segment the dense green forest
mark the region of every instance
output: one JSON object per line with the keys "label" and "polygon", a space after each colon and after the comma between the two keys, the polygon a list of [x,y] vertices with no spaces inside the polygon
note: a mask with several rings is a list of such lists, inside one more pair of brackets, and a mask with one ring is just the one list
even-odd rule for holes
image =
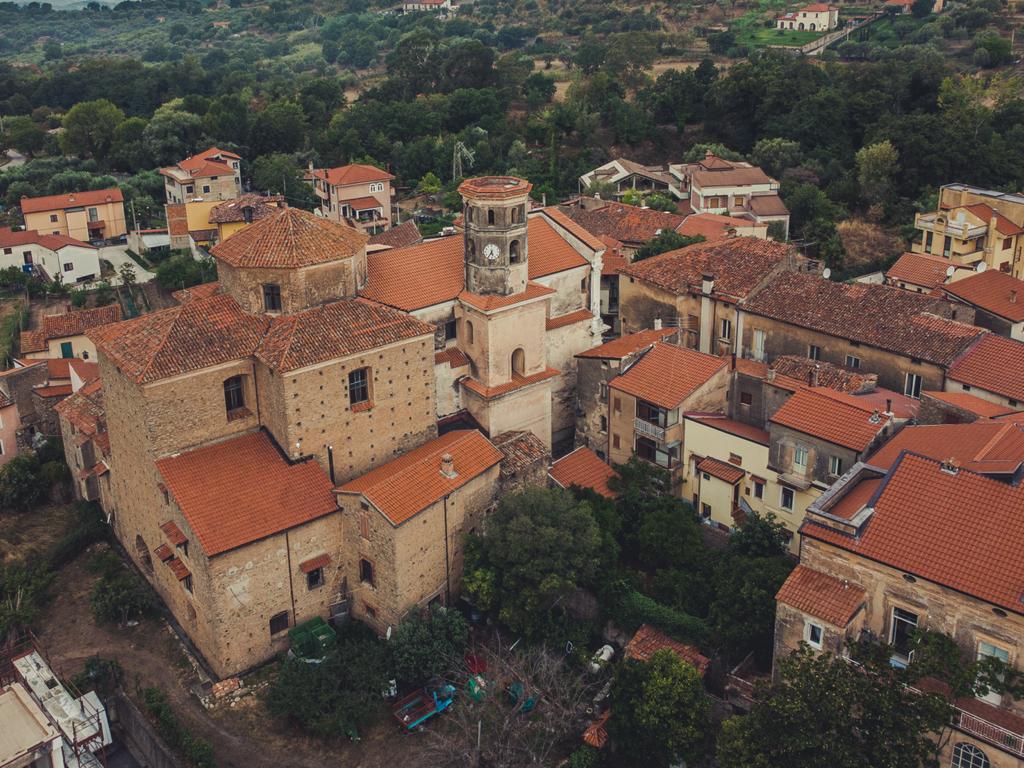
{"label": "dense green forest", "polygon": [[[214,143],[241,152],[253,189],[285,193],[295,206],[312,203],[301,175],[306,166],[361,161],[388,167],[409,192],[430,172],[452,190],[452,153],[457,141],[475,153],[467,173],[513,172],[533,180],[536,194],[553,199],[578,192],[578,175],[619,153],[652,163],[698,156],[707,145],[757,163],[783,180],[783,195],[793,214],[793,236],[813,242],[836,265],[843,258],[834,223],[854,213],[893,227],[905,226],[939,184],[960,181],[998,188],[1018,188],[1024,175],[1024,89],[1012,69],[991,67],[993,56],[976,56],[988,35],[998,37],[1009,11],[997,0],[968,0],[937,16],[901,17],[884,22],[883,45],[852,39],[853,57],[830,53],[817,60],[769,50],[732,60],[706,53],[691,65],[654,72],[651,65],[708,46],[678,20],[695,10],[687,5],[673,11],[551,0],[539,12],[536,0],[485,0],[451,19],[383,12],[353,0],[325,16],[306,3],[274,2],[264,6],[160,0],[61,13],[42,5],[0,5],[4,59],[0,64],[0,104],[4,143],[30,156],[28,164],[0,174],[0,199],[11,209],[22,196],[121,183],[145,223],[159,221],[162,187],[155,169]],[[39,63],[27,64],[18,56],[39,54]],[[960,52],[943,49],[959,40]]]}

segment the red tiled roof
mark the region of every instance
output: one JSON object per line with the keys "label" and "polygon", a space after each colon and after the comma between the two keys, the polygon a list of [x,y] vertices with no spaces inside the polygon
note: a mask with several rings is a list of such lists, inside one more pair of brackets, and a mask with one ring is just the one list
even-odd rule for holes
{"label": "red tiled roof", "polygon": [[801,356],[785,355],[777,358],[769,367],[778,375],[810,386],[812,378],[816,378],[817,386],[825,387],[839,391],[851,393],[857,393],[874,389],[877,382],[877,374],[846,368],[826,362],[816,361]]}
{"label": "red tiled roof", "polygon": [[947,271],[951,266],[957,267],[950,259],[932,255],[907,252],[902,254],[884,275],[890,280],[897,280],[929,289],[933,289],[943,284],[947,278]]}
{"label": "red tiled roof", "polygon": [[547,447],[533,432],[522,430],[511,430],[492,437],[491,442],[503,455],[500,472],[503,479],[518,478],[521,472],[531,470],[539,465],[548,466],[550,459],[550,451]]}
{"label": "red tiled roof", "polygon": [[604,711],[598,719],[588,725],[583,734],[582,739],[585,743],[594,748],[599,750],[603,748],[607,742],[609,737],[606,725],[611,715],[611,709]]}
{"label": "red tiled roof", "polygon": [[591,209],[563,206],[560,209],[565,215],[591,233],[598,236],[609,235],[623,243],[638,244],[644,243],[656,237],[658,233],[674,231],[683,223],[684,219],[682,215],[633,206],[615,202],[607,202],[601,208]]}
{"label": "red tiled roof", "polygon": [[521,293],[506,295],[484,294],[477,294],[464,290],[458,294],[459,300],[485,312],[489,312],[509,307],[538,298],[556,293],[554,290],[539,283],[528,281],[525,290]]}
{"label": "red tiled roof", "polygon": [[372,245],[385,245],[395,248],[407,247],[421,242],[422,237],[414,220],[408,218],[405,222],[382,232],[370,236],[368,243]]}
{"label": "red tiled roof", "polygon": [[867,594],[861,587],[814,570],[806,566],[798,565],[791,573],[776,595],[776,600],[802,612],[823,620],[840,628],[845,628],[865,603]]}
{"label": "red tiled roof", "polygon": [[867,460],[870,465],[887,469],[895,463],[901,452],[908,451],[941,461],[951,459],[959,465],[978,473],[1012,473],[1024,460],[1024,423],[996,421],[980,421],[968,424],[947,424],[907,426],[902,429]]}
{"label": "red tiled roof", "polygon": [[11,228],[0,228],[0,247],[13,247],[30,244],[38,244],[53,251],[69,246],[77,247],[92,250],[98,250],[95,246],[64,235],[56,234],[41,234],[35,230],[15,230]]}
{"label": "red tiled roof", "polygon": [[320,555],[300,563],[299,566],[300,570],[304,573],[309,573],[326,566],[332,561],[328,554],[322,554]]}
{"label": "red tiled roof", "polygon": [[322,218],[297,208],[285,208],[273,212],[265,218],[252,224],[212,248],[211,252],[216,258],[236,267],[275,268],[297,268],[330,262],[354,256],[364,250],[368,236],[350,226]]}
{"label": "red tiled roof", "polygon": [[768,431],[722,416],[711,414],[686,414],[686,418],[702,425],[728,433],[747,440],[767,446],[770,442],[770,435]]}
{"label": "red tiled roof", "polygon": [[963,469],[953,473],[944,470],[939,461],[906,453],[883,481],[869,520],[856,539],[808,519],[801,528],[801,534],[972,596],[1018,614],[1024,613],[1021,597],[1024,592],[1024,577],[1019,544],[1024,537],[1024,485],[1012,485]]}
{"label": "red tiled roof", "polygon": [[560,372],[553,368],[548,368],[540,372],[526,376],[513,375],[510,382],[489,387],[485,386],[475,379],[469,377],[462,379],[463,386],[486,400],[501,396],[533,384],[558,376]]}
{"label": "red tiled roof", "polygon": [[255,355],[274,370],[288,371],[343,357],[396,342],[434,334],[434,326],[420,321],[403,312],[362,300],[345,299],[314,307],[294,314],[274,318],[266,334],[256,347]]}
{"label": "red tiled roof", "polygon": [[605,252],[602,258],[602,276],[611,276],[618,275],[622,269],[628,266],[630,262],[624,257],[609,250]]}
{"label": "red tiled roof", "polygon": [[546,329],[551,330],[567,326],[586,321],[592,320],[594,316],[589,310],[581,309],[566,314],[554,317],[549,317],[546,321]]}
{"label": "red tiled roof", "polygon": [[55,379],[70,379],[70,366],[71,358],[46,359],[48,380],[52,382]]}
{"label": "red tiled roof", "polygon": [[603,239],[590,232],[583,226],[571,218],[560,208],[552,206],[541,209],[541,213],[561,226],[591,249],[595,251],[604,250],[607,246]]}
{"label": "red tiled roof", "polygon": [[714,293],[720,296],[743,298],[747,296],[770,275],[781,268],[789,257],[791,248],[783,243],[751,237],[737,237],[691,245],[674,251],[670,251],[632,264],[622,270],[622,274],[650,283],[672,293],[681,294],[700,291],[703,274],[709,273],[715,276]]}
{"label": "red tiled roof", "polygon": [[32,388],[32,393],[45,398],[56,397],[65,397],[72,394],[72,387],[70,383],[65,385],[43,385]]}
{"label": "red tiled roof", "polygon": [[347,205],[355,211],[370,210],[384,207],[383,203],[373,196],[361,196],[356,198],[346,199],[339,199],[339,202]]}
{"label": "red tiled roof", "polygon": [[953,363],[948,370],[948,378],[1024,403],[1024,343],[993,334],[987,334],[982,337]]}
{"label": "red tiled roof", "polygon": [[382,181],[394,179],[393,175],[372,165],[362,164],[350,164],[343,166],[327,169],[318,169],[314,171],[314,177],[324,180],[332,186],[342,186],[365,183],[373,181]]}
{"label": "red tiled roof", "polygon": [[589,262],[565,240],[544,217],[533,216],[528,219],[528,242],[529,278],[533,279],[579,267],[587,266]]}
{"label": "red tiled roof", "polygon": [[726,367],[728,363],[725,359],[659,342],[625,373],[613,379],[608,386],[664,408],[674,409],[701,386]]}
{"label": "red tiled roof", "polygon": [[106,429],[105,402],[101,382],[96,378],[54,406],[54,410],[66,419],[85,440],[94,439],[103,453],[108,452],[103,448],[107,441],[99,439]]}
{"label": "red tiled roof", "polygon": [[858,403],[855,397],[821,387],[800,390],[790,397],[771,417],[772,422],[859,452],[865,450],[886,425],[886,418],[880,414],[875,414],[872,407]]}
{"label": "red tiled roof", "polygon": [[[393,525],[398,526],[499,463],[502,458],[502,453],[477,430],[455,430],[435,439],[341,486],[338,492],[360,494],[376,507]],[[447,477],[441,473],[441,461],[446,454],[452,457],[456,477]]]}
{"label": "red tiled roof", "polygon": [[76,310],[57,315],[49,315],[42,318],[41,327],[35,331],[21,332],[21,352],[45,351],[49,340],[81,335],[92,329],[122,320],[120,304],[115,303],[107,306],[91,309]]}
{"label": "red tiled roof", "polygon": [[210,224],[245,222],[245,208],[251,208],[253,222],[265,218],[286,205],[284,196],[278,195],[270,196],[248,193],[234,199],[223,202],[211,208],[209,213],[208,220]]}
{"label": "red tiled roof", "polygon": [[657,629],[647,624],[642,624],[625,648],[625,657],[643,662],[648,661],[658,650],[671,650],[684,661],[694,666],[702,678],[706,672],[710,662],[695,647],[680,642],[670,637]]}
{"label": "red tiled roof", "polygon": [[1012,236],[1024,233],[1024,228],[1020,227],[983,202],[964,206],[965,209],[969,211],[988,225],[992,218],[996,218],[996,231],[1005,236]]}
{"label": "red tiled roof", "polygon": [[651,346],[655,343],[675,333],[674,329],[665,328],[657,330],[651,329],[641,331],[618,338],[577,354],[577,358],[621,359],[644,348]]}
{"label": "red tiled roof", "polygon": [[690,214],[676,231],[680,234],[686,236],[703,236],[708,241],[721,239],[729,236],[732,229],[755,227],[756,223],[751,220],[710,213]]}
{"label": "red tiled roof", "polygon": [[464,352],[456,347],[452,347],[435,354],[435,365],[447,363],[451,368],[461,367],[470,364],[470,361]]}
{"label": "red tiled roof", "polygon": [[176,546],[180,545],[188,541],[187,537],[180,529],[174,521],[168,521],[159,526],[161,530],[165,535],[171,545]]}
{"label": "red tiled roof", "polygon": [[140,316],[130,320],[97,328],[89,332],[89,338],[131,379],[139,383],[145,383],[249,356],[255,352],[269,324],[269,319],[244,313],[232,297],[221,293],[205,299],[195,299],[182,305]]}
{"label": "red tiled roof", "polygon": [[730,484],[734,484],[743,478],[745,474],[744,470],[731,464],[712,457],[707,457],[700,462],[697,466],[697,470]]}
{"label": "red tiled roof", "polygon": [[22,197],[20,201],[20,206],[23,214],[49,211],[93,205],[97,205],[109,202],[124,202],[123,194],[118,187],[104,189],[30,198]]}
{"label": "red tiled roof", "polygon": [[890,286],[860,283],[848,284],[834,282],[809,274],[783,271],[744,304],[745,311],[837,337],[851,340],[941,365],[948,365],[983,331],[975,326],[946,319],[953,309],[949,302],[906,291]]}
{"label": "red tiled roof", "polygon": [[[368,253],[368,283],[361,295],[379,303],[410,311],[454,300],[465,289],[464,272],[464,241],[462,237],[450,236],[409,246]],[[550,224],[536,215],[528,218],[528,276],[530,280],[587,264],[586,260],[560,237]]]}
{"label": "red tiled roof", "polygon": [[590,448],[580,447],[555,462],[550,469],[549,476],[561,487],[568,488],[574,485],[584,488],[588,488],[608,498],[614,498],[618,495],[608,486],[609,479],[617,475],[614,469],[601,459]]}
{"label": "red tiled roof", "polygon": [[314,460],[290,465],[264,431],[248,434],[157,461],[156,467],[206,555],[210,557],[294,527],[331,513],[337,508],[329,478]]}
{"label": "red tiled roof", "polygon": [[922,396],[929,397],[984,418],[992,418],[1016,412],[1016,408],[994,403],[967,392],[923,391]]}
{"label": "red tiled roof", "polygon": [[988,270],[981,273],[974,274],[943,286],[943,291],[987,312],[1015,323],[1024,320],[1024,282],[998,270]]}
{"label": "red tiled roof", "polygon": [[172,292],[172,297],[182,304],[195,299],[207,298],[219,292],[221,287],[217,281],[209,283],[205,283]]}

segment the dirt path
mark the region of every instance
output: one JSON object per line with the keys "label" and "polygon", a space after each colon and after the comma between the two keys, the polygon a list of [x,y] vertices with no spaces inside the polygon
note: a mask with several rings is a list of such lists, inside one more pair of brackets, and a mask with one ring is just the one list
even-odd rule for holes
{"label": "dirt path", "polygon": [[207,712],[188,690],[195,681],[192,670],[179,645],[161,620],[148,620],[133,628],[122,629],[94,623],[89,605],[89,593],[96,577],[85,568],[86,554],[60,571],[52,588],[53,599],[38,623],[43,629],[38,635],[49,660],[61,677],[72,677],[81,671],[86,660],[96,655],[119,661],[124,671],[124,688],[138,701],[137,691],[156,685],[166,692],[176,712],[192,733],[212,743],[218,767],[224,768],[319,768],[327,764],[349,768],[374,768],[417,764],[415,738],[406,739],[385,719],[373,726],[359,744],[328,745],[321,741],[295,734],[279,726],[268,714],[259,696],[244,697],[233,707],[222,706]]}

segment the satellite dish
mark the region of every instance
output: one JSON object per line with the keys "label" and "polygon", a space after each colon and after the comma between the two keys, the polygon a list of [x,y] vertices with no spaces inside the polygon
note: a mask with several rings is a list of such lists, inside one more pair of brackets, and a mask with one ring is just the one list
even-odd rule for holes
{"label": "satellite dish", "polygon": [[822,277],[826,280],[830,278],[831,274],[831,269],[829,268],[825,268],[822,273]]}
{"label": "satellite dish", "polygon": [[947,278],[952,277],[956,270],[956,268],[952,265],[947,268],[946,273],[945,273]]}
{"label": "satellite dish", "polygon": [[979,262],[975,268],[975,272],[980,274],[986,270],[987,266],[986,262]]}

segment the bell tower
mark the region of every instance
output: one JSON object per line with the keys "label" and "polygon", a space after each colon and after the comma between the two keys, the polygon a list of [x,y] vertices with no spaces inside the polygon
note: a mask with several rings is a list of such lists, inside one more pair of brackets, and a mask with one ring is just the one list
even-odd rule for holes
{"label": "bell tower", "polygon": [[484,295],[510,295],[525,292],[528,276],[527,213],[531,183],[515,177],[490,176],[469,179],[460,184],[459,191],[463,198],[465,283],[468,292]]}

